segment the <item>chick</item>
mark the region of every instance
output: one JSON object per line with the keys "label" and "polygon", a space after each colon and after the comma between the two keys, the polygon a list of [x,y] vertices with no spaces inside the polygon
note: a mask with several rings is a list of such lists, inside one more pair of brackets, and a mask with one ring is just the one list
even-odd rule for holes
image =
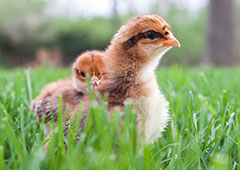
{"label": "chick", "polygon": [[87,82],[87,76],[90,76],[91,81],[91,85],[93,88],[93,90],[97,90],[98,88],[101,84],[101,80],[103,76],[104,63],[103,61],[104,55],[102,52],[96,51],[93,51],[89,52],[85,52],[83,56],[78,57],[72,67],[73,77],[73,85],[76,90],[85,94],[87,94],[88,93],[87,88],[88,87]]}
{"label": "chick", "polygon": [[[41,121],[42,116],[45,115],[45,122],[48,122],[53,117],[57,120],[57,113],[59,97],[62,97],[63,109],[63,117],[65,121],[71,116],[69,113],[77,114],[81,101],[88,109],[88,101],[87,78],[89,75],[90,80],[93,90],[97,90],[101,83],[101,79],[103,75],[103,71],[104,65],[103,61],[104,53],[97,51],[87,51],[79,56],[74,63],[72,67],[73,77],[69,78],[62,79],[48,84],[44,87],[39,95],[36,99],[32,101],[30,107],[31,111],[35,113],[39,121]],[[83,116],[87,116],[88,111],[84,111],[86,112]],[[67,107],[68,109],[66,113]]]}
{"label": "chick", "polygon": [[[137,16],[129,20],[126,24],[122,26],[114,36],[105,52],[106,53],[105,62],[106,67],[105,69],[106,75],[104,82],[99,90],[102,93],[109,93],[108,106],[109,110],[118,107],[122,108],[126,101],[130,100],[137,104],[139,108],[143,108],[140,106],[142,102],[144,110],[138,111],[137,120],[138,118],[138,124],[144,123],[145,140],[147,143],[152,142],[158,138],[166,126],[169,119],[168,108],[168,103],[164,96],[159,89],[154,71],[158,65],[161,58],[172,46],[180,47],[180,44],[177,39],[173,36],[171,28],[167,22],[161,17],[157,15],[140,15],[142,16]],[[143,122],[142,117],[146,118]],[[141,113],[145,114],[142,116]]]}

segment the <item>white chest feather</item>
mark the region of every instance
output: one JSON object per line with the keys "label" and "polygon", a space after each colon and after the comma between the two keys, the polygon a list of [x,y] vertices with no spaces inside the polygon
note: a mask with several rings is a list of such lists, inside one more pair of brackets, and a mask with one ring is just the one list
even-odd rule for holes
{"label": "white chest feather", "polygon": [[137,79],[140,83],[144,84],[144,88],[148,89],[148,93],[147,96],[142,97],[143,99],[144,104],[145,122],[144,130],[145,136],[145,141],[146,143],[150,143],[154,141],[160,136],[161,136],[161,133],[167,125],[169,118],[168,109],[169,111],[169,105],[163,94],[161,92],[158,86],[154,72],[155,68],[157,64],[156,60],[155,60],[141,70]]}
{"label": "white chest feather", "polygon": [[161,134],[161,133],[167,125],[169,118],[168,109],[169,111],[168,103],[164,96],[158,87],[156,80],[155,79],[153,80],[146,85],[150,88],[150,92],[144,99],[145,118],[145,139],[146,143],[150,143],[156,140]]}

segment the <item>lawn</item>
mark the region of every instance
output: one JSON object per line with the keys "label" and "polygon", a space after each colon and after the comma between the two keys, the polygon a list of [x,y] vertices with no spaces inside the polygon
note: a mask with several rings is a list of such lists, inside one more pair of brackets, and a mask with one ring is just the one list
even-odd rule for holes
{"label": "lawn", "polygon": [[[137,170],[142,169],[191,169],[189,170],[198,169],[240,169],[239,162],[240,156],[240,68],[188,68],[177,66],[168,67],[157,70],[157,75],[160,88],[170,103],[170,111],[171,119],[166,129],[161,138],[153,144],[143,145],[141,141],[142,137],[137,135],[135,127],[136,119],[135,120],[136,112],[130,105],[126,105],[126,116],[122,120],[120,115],[116,113],[110,118],[106,116],[106,105],[103,101],[103,107],[92,107],[90,113],[86,128],[79,140],[75,140],[78,125],[81,112],[71,127],[68,138],[63,138],[62,131],[63,126],[60,115],[58,125],[51,124],[55,129],[50,141],[48,153],[43,152],[44,138],[44,125],[38,123],[34,115],[29,109],[29,103],[31,99],[36,97],[44,85],[49,82],[71,75],[71,69],[52,69],[47,67],[33,70],[14,69],[8,70],[4,69],[0,69],[0,170],[11,169],[34,170],[44,169],[57,170],[102,169],[125,169]],[[64,144],[64,140],[68,147],[67,151],[65,151]]]}

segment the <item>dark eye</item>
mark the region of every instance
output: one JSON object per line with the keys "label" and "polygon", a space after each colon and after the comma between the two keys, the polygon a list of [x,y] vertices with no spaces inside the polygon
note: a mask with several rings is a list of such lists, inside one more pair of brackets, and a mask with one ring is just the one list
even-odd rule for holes
{"label": "dark eye", "polygon": [[147,31],[145,33],[146,38],[148,38],[152,40],[156,38],[157,38],[157,33],[155,31],[151,30]]}
{"label": "dark eye", "polygon": [[80,70],[78,70],[78,72],[81,76],[85,78],[86,77],[85,73]]}

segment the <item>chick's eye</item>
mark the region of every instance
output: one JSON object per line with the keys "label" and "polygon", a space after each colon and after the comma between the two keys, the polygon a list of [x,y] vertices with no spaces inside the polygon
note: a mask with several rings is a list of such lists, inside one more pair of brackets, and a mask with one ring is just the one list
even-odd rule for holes
{"label": "chick's eye", "polygon": [[78,70],[78,72],[81,76],[85,78],[86,77],[85,73],[80,70]]}
{"label": "chick's eye", "polygon": [[155,31],[151,30],[147,31],[145,34],[146,38],[148,38],[152,40],[156,38],[157,38],[157,33]]}

